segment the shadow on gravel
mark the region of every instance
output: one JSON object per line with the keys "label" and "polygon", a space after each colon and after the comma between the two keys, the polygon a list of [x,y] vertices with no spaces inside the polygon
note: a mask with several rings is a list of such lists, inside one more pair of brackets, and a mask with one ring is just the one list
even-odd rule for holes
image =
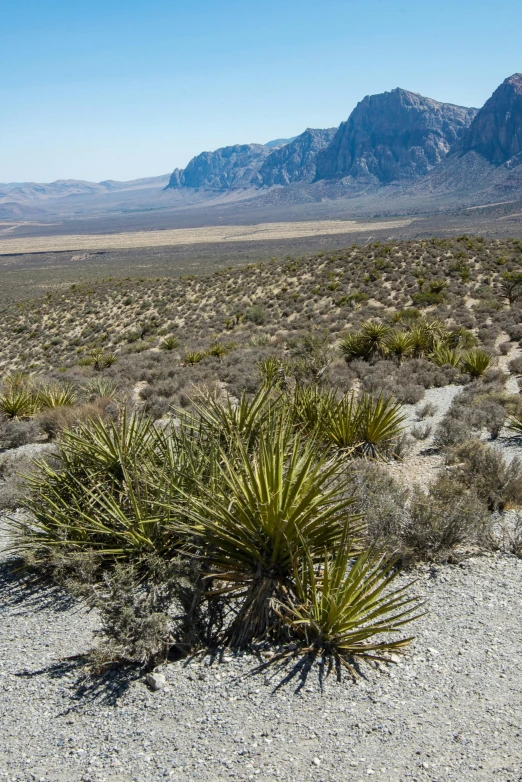
{"label": "shadow on gravel", "polygon": [[88,659],[86,655],[71,657],[37,670],[23,670],[14,674],[21,679],[30,679],[44,676],[50,679],[64,679],[68,682],[71,702],[69,706],[60,713],[64,715],[88,704],[97,703],[104,705],[116,705],[134,681],[140,679],[144,673],[144,669],[135,665],[115,665],[96,675],[92,675],[88,670]]}
{"label": "shadow on gravel", "polygon": [[[293,694],[298,694],[306,685],[309,677],[313,671],[317,674],[320,690],[323,691],[326,679],[330,676],[334,676],[338,682],[342,681],[344,669],[331,658],[326,661],[315,653],[302,655],[297,659],[280,658],[276,657],[261,664],[247,675],[252,676],[268,672],[264,682],[273,684],[273,694],[291,683],[297,683]],[[356,660],[351,660],[348,677],[353,683],[357,683],[357,677],[367,679],[364,672]],[[345,669],[344,674],[348,674]]]}
{"label": "shadow on gravel", "polygon": [[[26,568],[20,559],[8,559],[0,563],[0,603],[4,609],[18,606],[23,607],[24,613],[29,610],[33,612],[46,610],[63,611],[72,609],[77,605],[76,601],[62,589],[52,583],[40,575]],[[14,612],[15,616],[20,612]]]}

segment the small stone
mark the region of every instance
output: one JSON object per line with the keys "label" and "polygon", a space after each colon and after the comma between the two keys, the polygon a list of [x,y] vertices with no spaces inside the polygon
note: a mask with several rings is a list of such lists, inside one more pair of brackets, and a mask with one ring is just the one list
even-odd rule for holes
{"label": "small stone", "polygon": [[161,689],[165,686],[166,682],[165,676],[160,673],[148,673],[145,678],[145,682],[152,691],[157,691]]}
{"label": "small stone", "polygon": [[315,766],[320,766],[321,764],[321,762],[319,758],[317,757],[315,757],[312,762]]}

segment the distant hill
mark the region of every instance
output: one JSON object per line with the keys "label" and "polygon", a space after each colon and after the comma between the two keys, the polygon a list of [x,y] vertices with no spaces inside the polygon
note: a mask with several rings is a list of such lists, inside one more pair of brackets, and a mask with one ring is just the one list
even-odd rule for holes
{"label": "distant hill", "polygon": [[297,137],[292,137],[286,139],[282,138],[276,139],[265,143],[264,146],[271,148],[276,147],[282,146],[288,144],[293,141]]}

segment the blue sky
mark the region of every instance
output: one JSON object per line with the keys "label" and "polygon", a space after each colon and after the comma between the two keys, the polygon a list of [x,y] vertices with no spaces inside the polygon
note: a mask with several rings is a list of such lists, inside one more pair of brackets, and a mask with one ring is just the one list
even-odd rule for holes
{"label": "blue sky", "polygon": [[337,126],[364,96],[400,86],[443,101],[479,107],[504,78],[522,69],[522,3],[518,0],[439,0],[434,4],[421,0],[260,0],[256,3],[234,0],[102,0],[2,0],[0,11],[0,181],[52,181],[59,178],[124,179],[163,174],[185,164],[200,151],[234,143],[259,142],[297,134],[307,127]]}

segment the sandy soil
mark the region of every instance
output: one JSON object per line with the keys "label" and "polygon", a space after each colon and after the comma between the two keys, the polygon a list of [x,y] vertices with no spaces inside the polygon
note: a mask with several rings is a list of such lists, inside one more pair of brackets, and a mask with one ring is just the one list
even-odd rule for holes
{"label": "sandy soil", "polygon": [[111,234],[78,235],[4,239],[0,241],[0,254],[42,252],[52,252],[74,250],[88,250],[166,246],[211,243],[275,240],[323,235],[364,232],[371,230],[385,230],[405,227],[413,223],[413,218],[383,222],[367,222],[336,220],[270,223],[251,225],[230,225],[195,228],[132,232]]}

